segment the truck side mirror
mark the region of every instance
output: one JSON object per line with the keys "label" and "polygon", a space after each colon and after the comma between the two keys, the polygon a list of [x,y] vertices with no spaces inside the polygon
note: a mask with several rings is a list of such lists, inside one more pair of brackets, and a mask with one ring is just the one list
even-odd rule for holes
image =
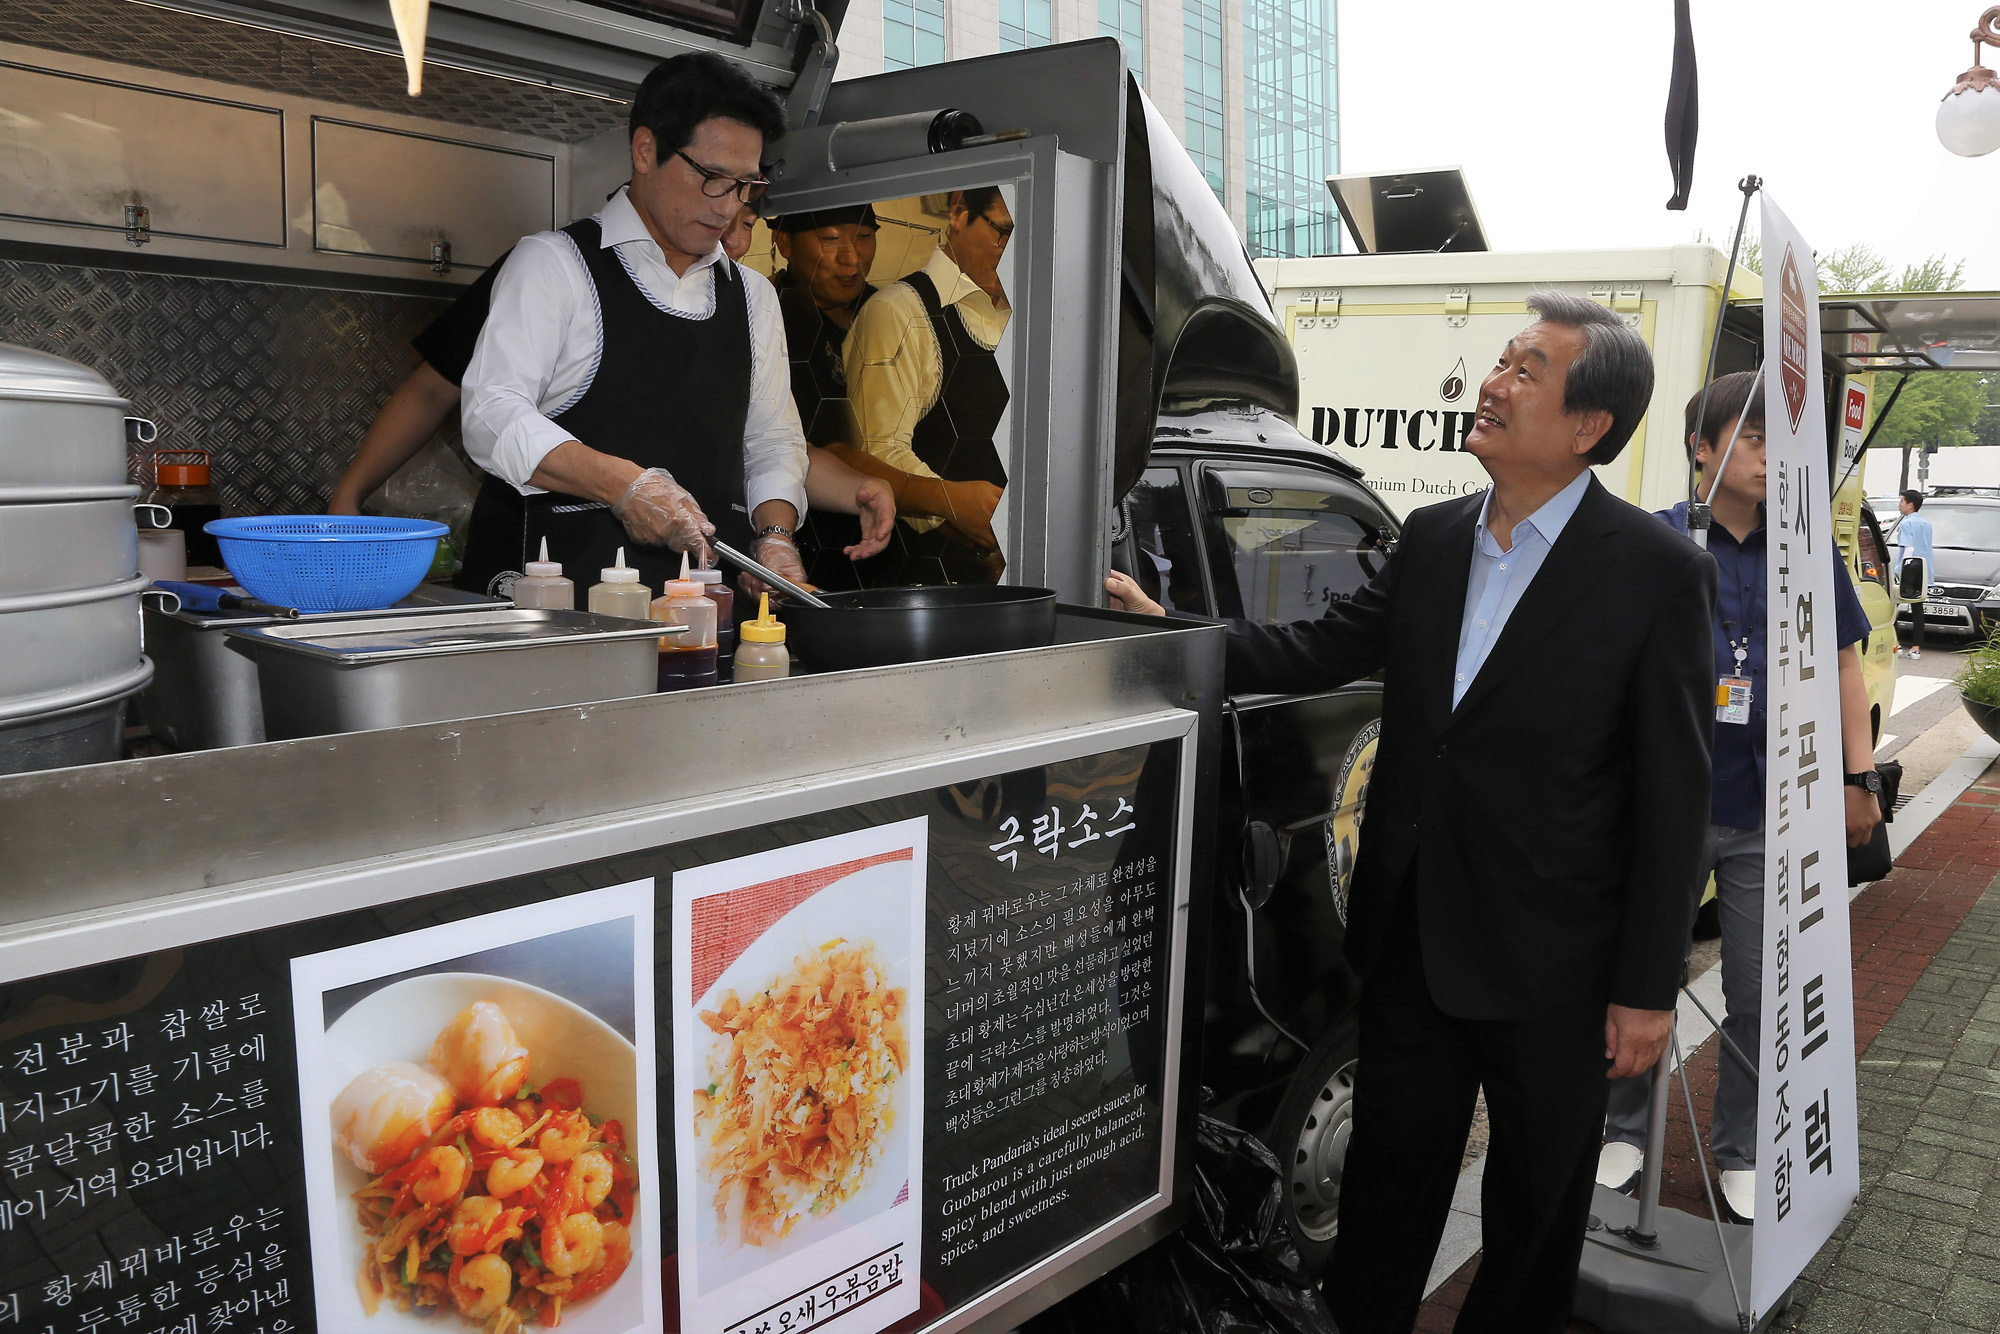
{"label": "truck side mirror", "polygon": [[1900,567],[1898,596],[1900,600],[1914,602],[1924,600],[1929,586],[1928,561],[1919,555],[1904,558]]}
{"label": "truck side mirror", "polygon": [[1260,908],[1269,900],[1276,888],[1282,867],[1282,853],[1277,831],[1264,821],[1251,821],[1245,829],[1242,850],[1243,891],[1250,908]]}

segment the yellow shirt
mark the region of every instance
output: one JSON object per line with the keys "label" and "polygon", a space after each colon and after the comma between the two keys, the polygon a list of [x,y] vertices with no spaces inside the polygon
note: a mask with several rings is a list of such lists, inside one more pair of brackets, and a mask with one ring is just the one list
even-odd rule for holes
{"label": "yellow shirt", "polygon": [[[900,281],[879,289],[860,309],[844,344],[843,354],[858,447],[903,471],[928,478],[938,475],[915,454],[911,442],[915,426],[936,404],[942,382],[941,359],[935,334],[918,293]],[[997,301],[986,294],[941,249],[934,252],[922,269],[935,285],[942,306],[956,306],[968,334],[989,350],[998,345],[1012,310],[1003,293]]]}

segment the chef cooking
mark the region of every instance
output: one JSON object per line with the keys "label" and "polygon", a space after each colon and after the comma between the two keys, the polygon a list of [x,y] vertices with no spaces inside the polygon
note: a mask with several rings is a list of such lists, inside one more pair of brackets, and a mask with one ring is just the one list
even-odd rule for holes
{"label": "chef cooking", "polygon": [[764,146],[784,133],[783,111],[773,97],[722,58],[699,52],[664,61],[642,83],[630,114],[633,179],[593,217],[523,239],[502,269],[464,382],[462,416],[466,452],[486,473],[471,520],[459,586],[479,592],[534,557],[546,537],[550,558],[578,571],[608,566],[621,545],[645,583],[657,586],[678,572],[681,551],[707,557],[710,537],[721,537],[783,575],[804,578],[793,535],[806,508],[807,446],[792,397],[779,301],[768,280],[728,259],[721,244],[741,205],[755,203],[768,185],[759,169]]}

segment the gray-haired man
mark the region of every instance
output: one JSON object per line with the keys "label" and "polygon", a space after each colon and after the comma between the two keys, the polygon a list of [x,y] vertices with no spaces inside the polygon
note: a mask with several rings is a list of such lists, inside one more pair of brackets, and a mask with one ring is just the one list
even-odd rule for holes
{"label": "gray-haired man", "polygon": [[[1649,350],[1614,315],[1583,299],[1544,292],[1529,299],[1538,319],[1509,341],[1483,384],[1468,447],[1494,480],[1490,492],[1414,511],[1382,572],[1320,619],[1272,627],[1231,625],[1226,680],[1230,691],[1319,692],[1383,670],[1383,723],[1344,950],[1364,980],[1354,1123],[1328,1295],[1344,1334],[1401,1334],[1412,1327],[1450,1204],[1478,1092],[1484,1088],[1492,1132],[1483,1192],[1484,1260],[1457,1322],[1458,1331],[1562,1331],[1568,1320],[1596,1164],[1608,1079],[1649,1069],[1665,1046],[1695,902],[1694,869],[1708,822],[1714,679],[1709,668],[1716,567],[1688,538],[1604,490],[1588,467],[1615,460],[1647,408],[1653,379]],[[1136,584],[1115,575],[1107,587],[1125,607],[1149,609]]]}

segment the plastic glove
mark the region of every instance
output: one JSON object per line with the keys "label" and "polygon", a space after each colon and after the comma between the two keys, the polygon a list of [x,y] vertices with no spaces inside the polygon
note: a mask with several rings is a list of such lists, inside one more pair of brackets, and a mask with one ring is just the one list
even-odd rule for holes
{"label": "plastic glove", "polygon": [[716,531],[690,493],[664,469],[648,468],[632,480],[619,500],[610,507],[635,544],[688,552],[705,565],[711,560],[707,540]]}
{"label": "plastic glove", "polygon": [[863,539],[858,544],[844,548],[844,553],[852,560],[858,561],[874,556],[886,548],[893,531],[896,513],[893,490],[886,481],[870,477],[858,486],[854,497]]}
{"label": "plastic glove", "polygon": [[[768,535],[759,538],[753,543],[749,554],[758,562],[778,574],[810,590],[816,588],[808,580],[799,552],[791,539],[775,535]],[[751,575],[746,574],[741,577],[740,584],[748,596],[754,598],[764,592],[770,592],[775,597],[783,597],[782,591],[769,587]]]}

